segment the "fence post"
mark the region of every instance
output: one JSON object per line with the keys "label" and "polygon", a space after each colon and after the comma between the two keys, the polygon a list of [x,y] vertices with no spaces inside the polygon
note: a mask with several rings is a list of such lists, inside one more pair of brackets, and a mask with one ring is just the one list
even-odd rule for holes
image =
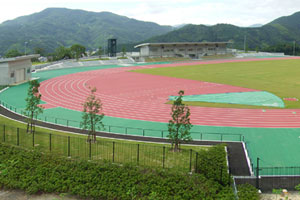
{"label": "fence post", "polygon": [[69,120],[67,120],[67,128],[69,125]]}
{"label": "fence post", "polygon": [[223,134],[221,134],[221,143],[223,140]]}
{"label": "fence post", "polygon": [[108,133],[109,132],[111,132],[111,128],[110,125],[108,125],[109,129]]}
{"label": "fence post", "polygon": [[57,124],[57,118],[55,118],[55,124]]}
{"label": "fence post", "polygon": [[145,136],[145,130],[143,128],[143,136]]}
{"label": "fence post", "polygon": [[163,169],[165,166],[165,146],[163,146]]}
{"label": "fence post", "polygon": [[17,128],[17,146],[19,146],[19,128]]}
{"label": "fence post", "polygon": [[7,126],[3,125],[3,142],[5,142],[5,137],[6,127]]}
{"label": "fence post", "polygon": [[260,160],[257,156],[257,162],[256,175],[256,188],[259,189],[259,160]]}
{"label": "fence post", "polygon": [[49,150],[51,153],[52,147],[52,134],[50,132],[49,137]]}
{"label": "fence post", "polygon": [[113,142],[113,155],[112,162],[114,162],[115,152],[115,142]]}
{"label": "fence post", "polygon": [[163,129],[161,132],[161,136],[163,139]]}
{"label": "fence post", "polygon": [[137,144],[137,164],[139,164],[139,144]]}
{"label": "fence post", "polygon": [[92,157],[92,152],[91,148],[92,148],[91,144],[91,140],[89,140],[89,157],[90,161]]}
{"label": "fence post", "polygon": [[190,162],[189,171],[192,172],[192,149],[190,149]]}
{"label": "fence post", "polygon": [[70,136],[68,136],[68,157],[70,157]]}
{"label": "fence post", "polygon": [[200,139],[202,142],[202,133],[200,133]]}
{"label": "fence post", "polygon": [[198,172],[198,152],[196,152],[196,157],[195,168],[195,172]]}
{"label": "fence post", "polygon": [[125,133],[127,136],[127,127],[125,127]]}
{"label": "fence post", "polygon": [[32,143],[34,148],[35,140],[35,136],[33,135],[35,135],[33,131],[32,134]]}

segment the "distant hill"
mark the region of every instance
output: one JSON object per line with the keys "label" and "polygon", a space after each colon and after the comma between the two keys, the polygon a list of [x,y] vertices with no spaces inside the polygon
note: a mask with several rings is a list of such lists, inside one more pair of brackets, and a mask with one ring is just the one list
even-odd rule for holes
{"label": "distant hill", "polygon": [[247,47],[251,49],[264,48],[282,43],[291,43],[294,41],[300,42],[300,12],[293,14],[294,15],[279,18],[261,27],[240,27],[228,24],[219,24],[211,26],[199,25],[187,25],[181,28],[159,36],[156,36],[144,41],[145,42],[190,42],[195,41],[199,42],[206,41],[230,41],[234,42],[233,47],[242,49],[244,45],[244,39],[246,35]]}
{"label": "distant hill", "polygon": [[37,13],[20,17],[13,20],[6,21],[0,24],[0,55],[5,53],[9,49],[17,49],[20,51],[24,52],[25,48],[25,42],[28,42],[27,47],[29,51],[37,47],[42,48],[47,52],[50,52],[60,45],[70,46],[76,42],[85,46],[89,49],[105,45],[107,45],[107,39],[112,38],[117,38],[119,44],[124,43],[129,43],[141,41],[154,36],[166,33],[174,29],[170,26],[161,26],[155,23],[140,21],[108,12],[90,12],[82,10],[75,10],[63,8],[49,8]]}

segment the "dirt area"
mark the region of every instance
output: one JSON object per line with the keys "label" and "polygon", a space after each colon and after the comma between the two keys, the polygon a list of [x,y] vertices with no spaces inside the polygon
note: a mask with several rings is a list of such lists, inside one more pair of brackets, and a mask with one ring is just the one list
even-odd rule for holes
{"label": "dirt area", "polygon": [[[0,200],[81,200],[81,198],[80,198],[65,194],[59,194],[61,195],[55,194],[49,194],[29,195],[24,192],[25,191],[19,190],[0,190]],[[300,200],[300,196],[299,192],[289,192],[285,195],[275,194],[269,193],[265,193],[260,195],[260,199],[263,200]]]}
{"label": "dirt area", "polygon": [[29,195],[24,192],[25,191],[19,190],[0,190],[0,200],[78,200],[81,198],[76,198],[76,197],[64,194],[57,195],[55,194],[47,194],[33,195]]}
{"label": "dirt area", "polygon": [[276,194],[278,195],[274,194],[270,193],[269,195],[268,193],[262,194],[260,195],[261,199],[262,200],[300,200],[300,196],[299,192],[289,192],[285,195],[281,194]]}

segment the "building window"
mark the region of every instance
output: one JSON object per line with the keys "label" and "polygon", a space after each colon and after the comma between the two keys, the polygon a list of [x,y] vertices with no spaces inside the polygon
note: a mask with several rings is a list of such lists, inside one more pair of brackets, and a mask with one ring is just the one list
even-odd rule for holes
{"label": "building window", "polygon": [[199,51],[200,51],[204,50],[201,48],[196,49]]}
{"label": "building window", "polygon": [[12,78],[14,77],[14,73],[13,71],[10,75],[11,79]]}
{"label": "building window", "polygon": [[208,50],[213,51],[216,49],[214,48],[208,48]]}
{"label": "building window", "polygon": [[184,49],[179,49],[179,51],[183,52],[184,51],[186,50]]}
{"label": "building window", "polygon": [[192,49],[188,49],[188,51],[195,51]]}

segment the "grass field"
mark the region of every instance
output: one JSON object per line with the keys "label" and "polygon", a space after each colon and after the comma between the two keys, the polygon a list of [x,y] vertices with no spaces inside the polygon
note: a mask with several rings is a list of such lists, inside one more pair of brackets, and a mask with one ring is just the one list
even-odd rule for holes
{"label": "grass field", "polygon": [[[135,70],[135,72],[180,78],[203,81],[225,84],[271,92],[281,98],[294,97],[300,99],[300,78],[299,80],[300,72],[300,60],[275,60],[273,61],[263,61],[241,62],[233,63],[211,64],[206,64],[195,66],[186,66],[162,68],[144,69]],[[248,106],[242,105],[244,106],[229,104],[219,104],[203,103],[197,102],[190,105],[217,107],[253,108],[257,108],[259,107]],[[284,101],[286,108],[300,108],[300,101]]]}
{"label": "grass field", "polygon": [[[0,116],[0,141],[4,143],[22,147],[27,149],[32,148],[38,149],[42,152],[50,152],[62,156],[69,157],[75,159],[80,159],[100,161],[104,160],[119,163],[136,163],[145,166],[170,168],[179,170],[188,171],[190,166],[190,160],[192,163],[192,168],[194,165],[196,152],[209,147],[197,146],[182,146],[182,151],[178,153],[174,153],[171,149],[169,144],[144,143],[140,142],[108,139],[106,138],[98,138],[97,142],[91,144],[86,141],[87,136],[80,135],[76,135],[69,133],[51,130],[37,127],[35,135],[26,133],[26,124],[20,123]],[[19,137],[17,134],[17,128],[19,128]],[[192,155],[192,160],[189,159]]]}

